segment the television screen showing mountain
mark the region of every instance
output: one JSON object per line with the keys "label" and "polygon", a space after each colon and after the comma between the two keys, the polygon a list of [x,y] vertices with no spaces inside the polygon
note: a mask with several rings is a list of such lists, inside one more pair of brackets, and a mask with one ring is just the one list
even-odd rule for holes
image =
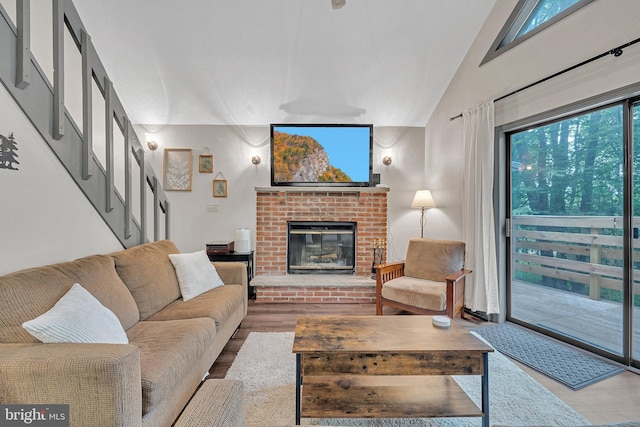
{"label": "television screen showing mountain", "polygon": [[279,183],[368,183],[370,173],[370,126],[274,126],[272,130],[272,155],[273,181]]}

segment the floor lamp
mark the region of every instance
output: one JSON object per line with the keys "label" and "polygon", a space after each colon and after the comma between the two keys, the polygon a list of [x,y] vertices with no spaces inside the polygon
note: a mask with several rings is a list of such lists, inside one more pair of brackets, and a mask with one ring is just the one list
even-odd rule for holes
{"label": "floor lamp", "polygon": [[434,208],[436,207],[430,191],[428,190],[417,190],[412,202],[411,207],[414,208],[420,208],[421,210],[420,227],[421,225],[421,238],[425,237],[424,236],[424,228],[426,224],[425,209]]}

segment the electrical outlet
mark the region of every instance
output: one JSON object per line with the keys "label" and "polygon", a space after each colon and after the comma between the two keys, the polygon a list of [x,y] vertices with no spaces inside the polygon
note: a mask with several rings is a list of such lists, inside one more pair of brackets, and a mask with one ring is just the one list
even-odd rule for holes
{"label": "electrical outlet", "polygon": [[209,203],[211,204],[207,204],[207,211],[210,212],[218,212],[219,210],[219,205],[214,203]]}

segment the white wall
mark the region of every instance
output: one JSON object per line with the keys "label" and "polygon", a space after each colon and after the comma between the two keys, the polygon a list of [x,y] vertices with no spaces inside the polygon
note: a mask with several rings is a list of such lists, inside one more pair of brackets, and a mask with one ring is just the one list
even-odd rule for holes
{"label": "white wall", "polygon": [[[168,191],[171,221],[170,236],[181,251],[194,251],[203,249],[206,242],[218,240],[234,240],[236,228],[250,228],[255,248],[256,198],[255,187],[270,187],[269,126],[227,126],[199,125],[157,126],[136,126],[137,134],[159,142],[160,148],[156,151],[147,153],[155,170],[161,175],[163,168],[163,148],[191,148],[193,152],[194,168],[191,192]],[[391,188],[388,198],[389,228],[389,259],[404,259],[408,239],[419,235],[419,212],[409,208],[414,192],[423,186],[424,152],[424,128],[378,128],[374,127],[374,173],[381,173],[381,182]],[[214,156],[214,174],[198,173],[197,158],[206,146]],[[214,198],[212,194],[212,181],[220,171],[228,181],[228,198]],[[255,154],[261,155],[262,163],[256,166],[251,163],[251,157]],[[381,158],[389,154],[393,160],[391,165],[383,166]],[[207,205],[212,203],[218,205],[218,212],[207,212]]]}
{"label": "white wall", "polygon": [[[449,120],[481,102],[493,100],[541,79],[626,43],[637,38],[640,25],[640,3],[636,0],[594,1],[573,14],[480,67],[479,65],[516,4],[518,0],[500,0],[494,7],[430,119],[425,130],[426,154],[425,183],[432,189],[434,197],[441,208],[432,214],[428,235],[438,238],[462,238],[462,180],[464,156],[462,137],[463,119]],[[625,54],[617,58],[610,55],[591,64],[496,103],[496,124],[505,124],[639,82],[640,78],[640,44],[625,49]],[[499,222],[498,263],[502,321],[506,312],[506,244],[504,234],[505,209],[502,205],[496,216]],[[504,182],[496,182],[497,193],[506,192]]]}
{"label": "white wall", "polygon": [[0,134],[7,137],[13,132],[18,148],[18,170],[0,169],[0,275],[25,268],[69,260],[96,253],[105,253],[123,249],[121,245],[57,159],[46,143],[23,114],[4,87],[0,84]]}
{"label": "white wall", "polygon": [[[483,101],[491,100],[637,38],[640,25],[640,2],[634,0],[596,1],[479,68],[481,61],[516,4],[518,0],[503,0],[497,2],[427,125],[426,134],[426,185],[431,188],[436,202],[443,207],[433,214],[428,229],[431,236],[453,238],[462,238],[462,182],[463,164],[462,119],[448,120],[463,111]],[[576,101],[576,96],[587,97],[640,81],[640,44],[626,49],[620,58],[610,56],[600,60],[595,72],[573,71],[563,77],[562,93],[543,85],[528,90],[515,99],[509,99],[508,111],[500,111],[496,103],[496,114],[508,115],[510,121]],[[529,107],[532,99],[536,101],[534,107]],[[574,93],[577,86],[583,94]],[[579,74],[581,81],[579,85],[576,78]]]}
{"label": "white wall", "polygon": [[[424,188],[425,153],[424,148],[424,128],[390,127],[374,128],[374,172],[381,173],[381,183],[388,185],[390,189],[388,196],[388,261],[404,260],[409,238],[420,237],[420,211],[409,207],[416,191]],[[387,154],[392,157],[392,163],[388,166],[382,165],[382,158]],[[426,213],[428,220],[434,211]]]}

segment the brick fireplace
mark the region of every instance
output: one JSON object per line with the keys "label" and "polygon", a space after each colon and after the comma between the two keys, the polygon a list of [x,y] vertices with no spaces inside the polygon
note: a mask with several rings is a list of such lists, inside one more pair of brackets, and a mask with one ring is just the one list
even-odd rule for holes
{"label": "brick fireplace", "polygon": [[[292,187],[256,188],[257,195],[255,265],[256,278],[251,282],[256,288],[257,301],[268,302],[293,301],[320,302],[372,302],[374,297],[371,282],[372,249],[374,240],[387,239],[387,188],[367,187],[362,188]],[[300,277],[300,275],[287,275],[287,230],[289,221],[324,221],[353,222],[357,227],[354,276],[345,277]]]}

